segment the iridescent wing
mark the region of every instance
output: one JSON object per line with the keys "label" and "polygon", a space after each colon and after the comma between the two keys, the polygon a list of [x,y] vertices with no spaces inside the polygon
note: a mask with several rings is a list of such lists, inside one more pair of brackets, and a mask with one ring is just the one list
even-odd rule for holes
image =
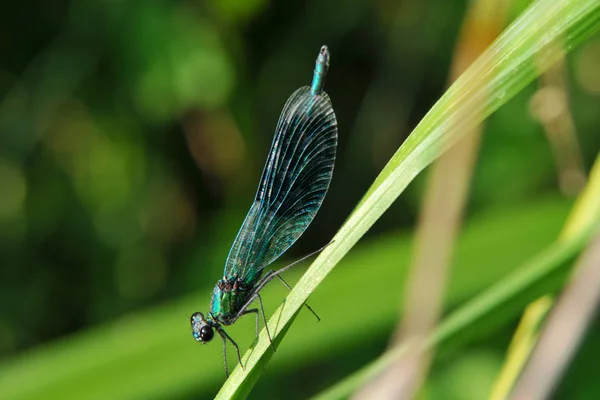
{"label": "iridescent wing", "polygon": [[310,224],[321,205],[329,186],[333,171],[337,142],[337,121],[328,95],[323,91],[313,95],[307,85],[293,93],[286,103],[278,122],[274,138],[254,201],[232,246],[225,267],[224,276],[229,277],[235,276],[249,284],[254,282],[265,267],[276,259],[298,239]]}

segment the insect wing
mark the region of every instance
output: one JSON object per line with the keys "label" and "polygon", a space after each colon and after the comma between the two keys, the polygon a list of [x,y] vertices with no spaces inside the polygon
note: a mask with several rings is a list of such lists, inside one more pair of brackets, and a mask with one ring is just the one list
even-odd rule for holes
{"label": "insect wing", "polygon": [[310,89],[307,85],[293,93],[286,103],[278,122],[274,138],[254,201],[230,251],[225,268],[224,275],[229,277],[236,276],[247,283],[252,283],[258,277],[261,270],[276,259],[298,239],[310,224],[321,205],[329,186],[333,171],[337,142],[337,121],[328,95],[323,91],[314,95],[310,94]]}

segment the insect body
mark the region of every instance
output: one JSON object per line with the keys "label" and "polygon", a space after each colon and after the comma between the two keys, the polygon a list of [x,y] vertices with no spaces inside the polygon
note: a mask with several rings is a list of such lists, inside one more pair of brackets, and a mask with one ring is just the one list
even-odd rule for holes
{"label": "insect body", "polygon": [[[295,91],[287,101],[278,122],[272,144],[254,201],[228,255],[222,279],[218,281],[213,291],[210,309],[207,315],[197,312],[191,316],[192,333],[196,341],[204,343],[211,341],[216,330],[223,340],[226,373],[227,373],[226,346],[228,340],[234,347],[241,365],[240,349],[222,327],[233,324],[241,316],[252,313],[256,315],[257,332],[259,309],[249,307],[257,299],[261,312],[263,308],[260,290],[274,278],[278,278],[289,288],[279,274],[296,264],[262,274],[265,268],[282,254],[301,236],[313,219],[324,199],[332,176],[337,144],[337,122],[329,97],[322,89],[329,64],[329,50],[323,45],[317,58],[312,85],[302,87]],[[262,311],[263,319],[266,327],[266,317]],[[271,338],[267,326],[267,335]]]}

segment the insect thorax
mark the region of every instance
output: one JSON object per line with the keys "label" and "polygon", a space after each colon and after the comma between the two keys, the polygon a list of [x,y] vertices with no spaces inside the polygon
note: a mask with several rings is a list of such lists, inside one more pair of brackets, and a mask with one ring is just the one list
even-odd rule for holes
{"label": "insect thorax", "polygon": [[235,278],[229,278],[225,277],[218,282],[213,291],[210,309],[210,313],[215,320],[225,325],[231,324],[248,299],[251,292],[245,283]]}

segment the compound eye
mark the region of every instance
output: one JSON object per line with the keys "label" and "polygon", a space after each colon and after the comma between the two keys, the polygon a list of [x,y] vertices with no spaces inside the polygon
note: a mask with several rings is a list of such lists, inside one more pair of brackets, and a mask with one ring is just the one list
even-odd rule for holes
{"label": "compound eye", "polygon": [[200,330],[200,339],[204,342],[208,342],[212,340],[214,336],[214,332],[213,328],[207,325],[204,325]]}
{"label": "compound eye", "polygon": [[190,320],[191,323],[194,324],[194,322],[198,322],[203,323],[205,320],[204,315],[200,312],[195,312],[195,313],[191,315]]}

